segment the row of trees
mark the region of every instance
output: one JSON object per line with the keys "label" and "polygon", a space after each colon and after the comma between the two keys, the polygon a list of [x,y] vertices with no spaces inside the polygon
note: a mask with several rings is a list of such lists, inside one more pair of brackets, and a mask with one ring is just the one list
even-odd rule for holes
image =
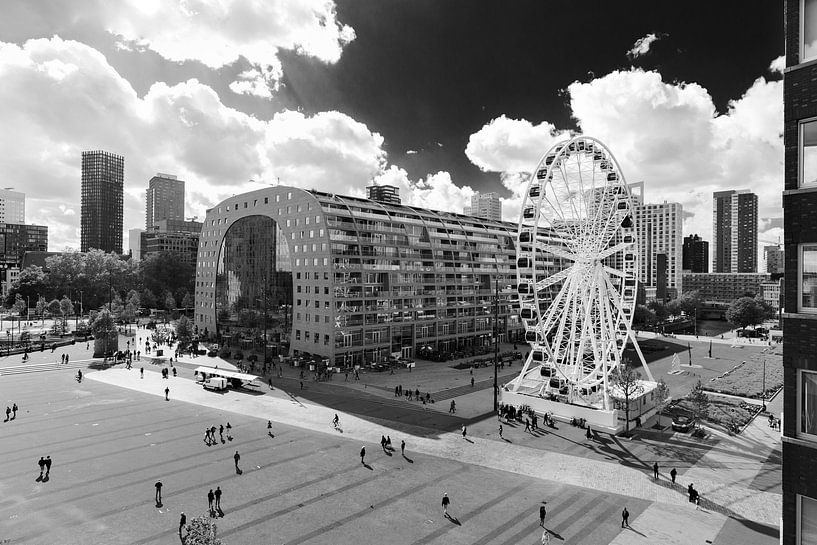
{"label": "row of trees", "polygon": [[[633,322],[635,326],[650,327],[660,324],[673,317],[686,316],[694,316],[702,303],[699,292],[695,290],[683,294],[679,297],[666,303],[652,301],[645,305],[636,305]],[[726,320],[737,328],[744,328],[761,324],[765,321],[774,317],[774,309],[759,296],[752,296],[748,295],[735,300],[726,311]]]}
{"label": "row of trees", "polygon": [[[81,304],[84,310],[110,306],[112,314],[124,317],[135,316],[139,307],[172,309],[194,307],[194,266],[184,262],[175,252],[163,252],[149,257],[139,262],[121,259],[117,254],[93,250],[88,252],[68,251],[46,259],[46,270],[38,266],[30,266],[21,271],[19,277],[11,286],[3,305],[22,316],[26,313],[28,304],[35,303],[39,315],[44,308],[53,315],[64,314],[62,301],[66,300],[77,308]],[[60,304],[60,309],[51,306],[55,300]],[[69,314],[79,309],[75,308]]]}

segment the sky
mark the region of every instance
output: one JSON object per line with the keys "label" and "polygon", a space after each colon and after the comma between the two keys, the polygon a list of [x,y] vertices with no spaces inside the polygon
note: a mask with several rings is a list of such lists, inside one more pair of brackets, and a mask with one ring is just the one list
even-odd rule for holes
{"label": "sky", "polygon": [[474,191],[501,193],[504,219],[517,222],[527,175],[554,142],[581,133],[601,139],[615,156],[628,183],[644,181],[646,202],[681,202],[684,208],[684,235],[696,233],[711,241],[713,191],[748,188],[760,196],[760,245],[782,238],[783,143],[782,136],[783,2],[528,1],[424,0],[0,0],[0,148],[0,185],[27,193],[26,222],[49,226],[49,250],[79,247],[81,151],[101,149],[125,156],[124,247],[129,228],[144,228],[146,186],[156,172],[175,174],[186,181],[186,216],[203,219],[206,209],[232,195],[276,183],[362,197],[371,181],[399,186],[404,203],[461,213]]}

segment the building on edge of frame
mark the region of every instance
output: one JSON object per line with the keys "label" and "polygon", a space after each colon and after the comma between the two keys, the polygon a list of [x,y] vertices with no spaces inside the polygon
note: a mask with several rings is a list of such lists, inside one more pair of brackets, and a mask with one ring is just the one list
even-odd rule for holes
{"label": "building on edge of frame", "polygon": [[520,340],[524,333],[514,305],[516,224],[292,187],[277,186],[234,196],[208,210],[201,233],[196,270],[195,325],[200,332],[235,350],[266,354],[270,358],[289,355],[326,361],[333,366],[366,365],[392,356],[410,358],[491,346],[493,341],[495,290],[498,286],[498,329],[500,341]]}

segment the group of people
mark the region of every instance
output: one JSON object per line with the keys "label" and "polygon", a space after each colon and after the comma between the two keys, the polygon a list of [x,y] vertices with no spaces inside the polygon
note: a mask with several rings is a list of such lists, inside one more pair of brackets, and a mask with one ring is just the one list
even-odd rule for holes
{"label": "group of people", "polygon": [[776,418],[772,413],[771,415],[770,413],[768,423],[769,421],[769,427],[773,429],[774,430],[778,430],[779,432],[780,426],[780,420]]}
{"label": "group of people", "polygon": [[431,397],[430,393],[427,392],[423,395],[417,387],[414,391],[410,390],[412,389],[404,390],[402,384],[394,387],[394,397],[404,397],[409,401],[413,400],[422,401],[423,404],[430,403],[435,403]]}
{"label": "group of people", "polygon": [[6,408],[6,419],[3,421],[6,422],[16,419],[16,416],[18,409],[16,402],[10,407],[8,405]]}
{"label": "group of people", "polygon": [[49,478],[52,461],[49,455],[45,457],[46,458],[41,457],[38,462],[40,473],[37,481],[43,481]]}
{"label": "group of people", "polygon": [[226,429],[227,440],[232,440],[231,431],[231,426],[229,422],[227,422],[226,425],[219,425],[219,427],[212,426],[206,429],[204,440],[205,444],[211,446],[220,442],[214,437],[217,430],[219,434],[219,439],[221,443],[225,443],[224,434]]}

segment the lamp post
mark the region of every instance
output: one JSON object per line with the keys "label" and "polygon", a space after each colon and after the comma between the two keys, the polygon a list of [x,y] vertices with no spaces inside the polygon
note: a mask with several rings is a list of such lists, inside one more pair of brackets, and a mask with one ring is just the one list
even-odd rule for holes
{"label": "lamp post", "polygon": [[762,409],[765,413],[766,409],[766,390],[765,386],[766,380],[766,357],[764,354],[763,359],[763,365],[762,388],[761,396],[762,402]]}

